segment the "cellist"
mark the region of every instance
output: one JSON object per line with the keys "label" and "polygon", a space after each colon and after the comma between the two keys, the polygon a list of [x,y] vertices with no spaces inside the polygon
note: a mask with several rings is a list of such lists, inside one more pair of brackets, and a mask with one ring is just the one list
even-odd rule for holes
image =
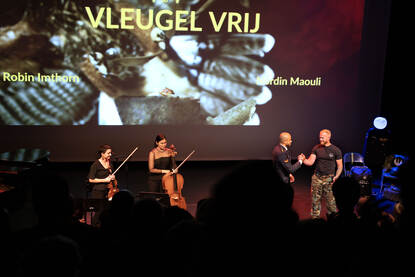
{"label": "cellist", "polygon": [[115,180],[115,176],[112,174],[113,170],[113,166],[110,160],[112,155],[112,150],[110,145],[106,144],[99,146],[97,153],[97,158],[90,167],[88,175],[88,182],[92,185],[92,189],[90,199],[99,199],[103,201],[94,201],[100,203],[95,207],[97,216],[102,210],[105,206],[108,190],[108,185],[111,181]]}
{"label": "cellist", "polygon": [[172,168],[177,167],[173,159],[177,153],[171,149],[167,147],[167,138],[162,134],[158,134],[155,139],[154,144],[154,148],[149,151],[148,158],[148,167],[149,171],[148,182],[148,192],[156,192],[160,193],[164,191],[162,187],[162,177],[166,174],[173,174]]}

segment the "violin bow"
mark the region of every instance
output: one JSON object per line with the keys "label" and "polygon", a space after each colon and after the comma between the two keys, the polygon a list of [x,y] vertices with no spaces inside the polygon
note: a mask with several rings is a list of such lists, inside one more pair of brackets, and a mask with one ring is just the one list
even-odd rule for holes
{"label": "violin bow", "polygon": [[194,150],[179,164],[180,165],[176,167],[175,170],[178,170],[184,163],[185,162],[190,158],[190,156],[194,154],[195,150]]}
{"label": "violin bow", "polygon": [[115,174],[123,165],[136,151],[138,148],[137,146],[129,155],[121,164],[112,174],[115,175]]}

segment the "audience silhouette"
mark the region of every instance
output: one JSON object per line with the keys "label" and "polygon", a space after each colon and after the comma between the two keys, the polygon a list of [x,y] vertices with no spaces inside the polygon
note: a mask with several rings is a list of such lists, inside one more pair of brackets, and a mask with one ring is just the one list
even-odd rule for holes
{"label": "audience silhouette", "polygon": [[326,219],[307,219],[301,220],[292,206],[295,193],[290,186],[281,182],[269,163],[249,161],[238,166],[214,185],[209,197],[198,200],[195,216],[178,207],[165,206],[155,199],[135,199],[131,191],[123,190],[116,194],[107,209],[100,215],[100,226],[91,226],[74,219],[73,202],[66,181],[55,173],[45,170],[37,170],[27,181],[32,191],[30,200],[37,217],[37,225],[23,230],[13,231],[10,227],[10,215],[4,207],[0,211],[0,235],[8,238],[2,246],[1,260],[6,262],[3,271],[8,276],[98,276],[205,276],[224,275],[234,276],[242,274],[303,276],[307,275],[330,276],[391,276],[409,269],[409,263],[405,253],[411,249],[409,245],[413,238],[410,220],[413,210],[412,177],[408,163],[401,172],[402,196],[395,214],[388,214],[381,206],[378,200],[372,197],[361,197],[359,184],[353,179],[348,177],[341,178],[332,185],[339,212]]}

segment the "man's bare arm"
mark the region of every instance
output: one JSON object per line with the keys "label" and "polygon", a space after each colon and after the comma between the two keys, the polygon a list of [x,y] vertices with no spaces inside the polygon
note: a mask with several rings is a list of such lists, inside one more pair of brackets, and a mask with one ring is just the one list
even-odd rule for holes
{"label": "man's bare arm", "polygon": [[316,155],[314,154],[310,154],[310,156],[306,159],[303,160],[303,163],[308,166],[312,166],[314,163],[316,159]]}
{"label": "man's bare arm", "polygon": [[342,159],[338,159],[340,160],[336,160],[337,168],[335,176],[333,178],[333,182],[335,182],[340,176],[342,172],[343,168],[343,163]]}

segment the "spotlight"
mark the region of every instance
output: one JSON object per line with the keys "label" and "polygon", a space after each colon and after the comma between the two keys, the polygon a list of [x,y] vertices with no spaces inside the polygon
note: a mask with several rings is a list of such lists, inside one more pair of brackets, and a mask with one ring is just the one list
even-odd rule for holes
{"label": "spotlight", "polygon": [[382,117],[376,117],[373,122],[374,127],[377,129],[381,130],[386,128],[387,124],[387,122],[386,118]]}
{"label": "spotlight", "polygon": [[391,132],[387,127],[387,120],[383,117],[376,117],[373,121],[374,126],[369,129],[366,134],[363,152],[365,161],[365,165],[369,167],[372,171],[375,179],[380,176],[383,168],[386,156],[391,155]]}

